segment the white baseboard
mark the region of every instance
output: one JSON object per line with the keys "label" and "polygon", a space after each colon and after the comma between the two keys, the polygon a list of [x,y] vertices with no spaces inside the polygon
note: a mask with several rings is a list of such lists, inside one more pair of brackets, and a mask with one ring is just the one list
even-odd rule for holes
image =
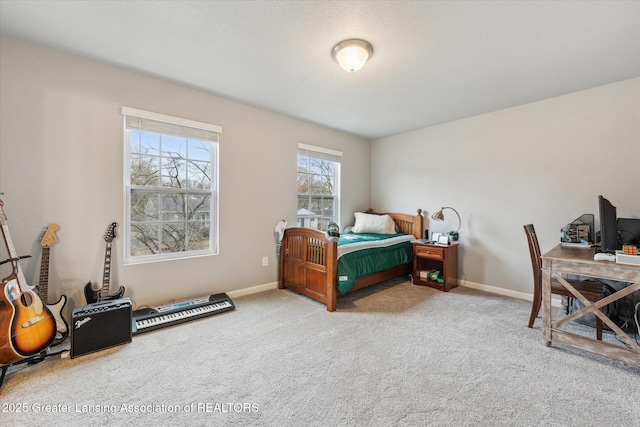
{"label": "white baseboard", "polygon": [[[529,301],[533,301],[533,294],[526,293],[487,285],[479,283],[468,281],[463,282],[459,281],[459,285],[461,286],[488,292],[501,295],[525,300]],[[561,307],[561,296],[552,295],[552,306],[557,307]]]}
{"label": "white baseboard", "polygon": [[239,297],[256,293],[274,289],[277,289],[278,285],[278,281],[265,284],[241,289],[228,292],[226,293],[231,299]]}

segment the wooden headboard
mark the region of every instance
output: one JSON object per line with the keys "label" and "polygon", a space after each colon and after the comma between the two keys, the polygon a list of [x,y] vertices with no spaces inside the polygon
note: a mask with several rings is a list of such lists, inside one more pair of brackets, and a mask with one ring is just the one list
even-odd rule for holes
{"label": "wooden headboard", "polygon": [[[404,214],[400,213],[382,213],[390,216],[395,222],[398,226],[399,232],[407,234],[411,234],[418,239],[422,239],[423,227],[423,223],[422,210],[417,208],[417,215]],[[373,210],[369,208],[369,212],[373,212]]]}

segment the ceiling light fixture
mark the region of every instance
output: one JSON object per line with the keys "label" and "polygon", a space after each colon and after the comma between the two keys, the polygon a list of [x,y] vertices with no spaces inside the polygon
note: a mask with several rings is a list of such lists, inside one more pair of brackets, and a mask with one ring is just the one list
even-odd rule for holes
{"label": "ceiling light fixture", "polygon": [[363,40],[355,39],[349,39],[339,43],[333,48],[332,55],[333,57],[344,70],[353,73],[359,70],[373,54],[373,49],[370,43]]}

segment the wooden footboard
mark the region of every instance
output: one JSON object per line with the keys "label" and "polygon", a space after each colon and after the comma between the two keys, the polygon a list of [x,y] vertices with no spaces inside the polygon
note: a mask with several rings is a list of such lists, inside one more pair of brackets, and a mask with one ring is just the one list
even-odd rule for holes
{"label": "wooden footboard", "polygon": [[289,288],[323,303],[327,305],[327,311],[335,311],[336,298],[337,250],[337,243],[327,239],[324,232],[305,228],[289,228],[285,230],[280,251],[280,272],[279,289]]}
{"label": "wooden footboard", "polygon": [[[288,288],[307,296],[326,305],[328,311],[336,311],[337,290],[336,286],[337,270],[337,243],[326,238],[325,232],[306,228],[293,227],[285,230],[280,251],[280,268],[279,289]],[[417,238],[421,238],[423,219],[419,208],[416,215],[388,213],[394,220],[400,232],[413,235]],[[359,289],[364,287],[411,271],[411,264],[407,264],[359,278],[351,290]]]}

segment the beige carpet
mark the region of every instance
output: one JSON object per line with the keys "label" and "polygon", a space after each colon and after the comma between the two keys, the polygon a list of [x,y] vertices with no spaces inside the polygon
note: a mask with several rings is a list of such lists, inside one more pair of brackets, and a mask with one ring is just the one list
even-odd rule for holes
{"label": "beige carpet", "polygon": [[446,294],[397,279],[339,298],[337,313],[328,313],[322,305],[290,291],[274,290],[235,299],[236,311],[136,336],[131,344],[74,359],[55,359],[11,369],[0,392],[0,422],[7,426],[167,425],[348,426],[640,426],[640,370],[568,349],[544,346],[540,329],[526,329],[530,303],[459,287]]}

